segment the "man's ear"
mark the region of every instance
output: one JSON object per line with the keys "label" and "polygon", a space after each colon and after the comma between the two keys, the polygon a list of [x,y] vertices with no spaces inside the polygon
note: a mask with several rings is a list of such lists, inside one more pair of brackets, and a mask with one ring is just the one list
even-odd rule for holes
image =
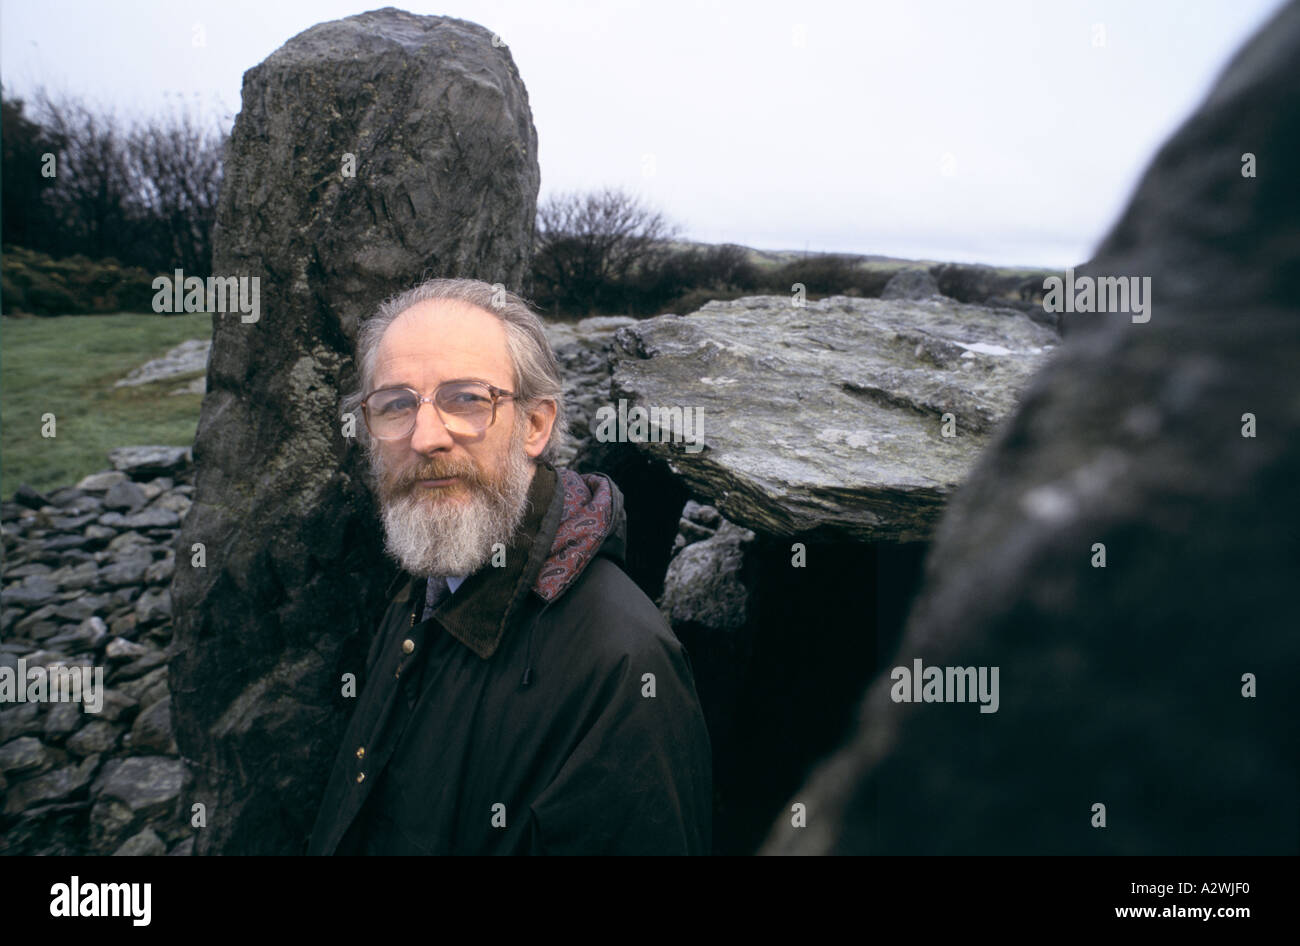
{"label": "man's ear", "polygon": [[557,414],[557,406],[554,400],[547,399],[539,401],[528,409],[527,424],[527,431],[525,439],[525,451],[531,459],[535,459],[543,452],[550,438]]}

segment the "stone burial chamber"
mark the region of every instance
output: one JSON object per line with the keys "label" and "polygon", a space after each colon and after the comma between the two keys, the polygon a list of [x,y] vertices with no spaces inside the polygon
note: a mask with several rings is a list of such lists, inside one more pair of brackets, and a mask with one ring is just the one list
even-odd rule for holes
{"label": "stone burial chamber", "polygon": [[850,722],[855,698],[896,644],[930,536],[948,496],[965,477],[1035,370],[1048,360],[1061,339],[1053,330],[1014,310],[963,304],[941,296],[887,299],[833,297],[798,305],[789,297],[764,296],[710,303],[688,316],[667,315],[620,327],[610,347],[609,400],[625,416],[639,410],[671,428],[679,408],[689,435],[702,428],[702,449],[677,430],[633,431],[630,425],[593,425],[576,463],[613,472],[627,491],[631,570],[654,596],[691,655],[715,753],[715,851],[751,854],[762,840],[774,814],[820,756],[835,747]]}
{"label": "stone burial chamber", "polygon": [[[215,272],[261,279],[261,317],[254,323],[216,316],[194,458],[193,502],[181,526],[172,592],[174,635],[169,677],[174,736],[187,776],[177,809],[201,802],[209,814],[193,853],[294,853],[303,850],[349,708],[337,681],[363,657],[395,568],[386,558],[361,456],[338,428],[338,399],[357,382],[351,355],[357,327],[378,301],[423,275],[463,275],[520,286],[530,252],[538,184],[537,147],[525,90],[508,53],[486,29],[461,21],[385,10],[318,25],[294,38],[245,76],[243,104],[230,141],[215,237]],[[854,696],[896,632],[937,513],[1029,376],[1059,339],[1023,314],[931,298],[887,300],[831,299],[795,309],[787,299],[756,298],[709,306],[695,315],[647,320],[595,319],[551,329],[569,387],[568,412],[579,434],[571,465],[610,472],[628,498],[628,572],[661,606],[698,661],[698,685],[715,745],[719,792],[715,850],[752,852],[782,798],[839,735]],[[599,421],[626,406],[679,406],[699,410],[701,439],[694,445],[619,443]],[[196,544],[205,549],[205,567],[187,567]],[[792,566],[795,542],[806,562]]]}
{"label": "stone burial chamber", "polygon": [[[1037,376],[943,513],[904,636],[884,665],[1001,669],[997,712],[961,703],[903,701],[892,670],[872,678],[842,743],[778,807],[761,852],[776,854],[1295,854],[1300,852],[1296,723],[1300,715],[1300,642],[1294,616],[1300,469],[1300,264],[1300,194],[1293,177],[1300,146],[1300,4],[1284,6],[1234,58],[1199,108],[1160,149],[1125,211],[1082,273],[1151,278],[1150,321],[1136,325],[1128,313],[1075,316],[1061,349]],[[797,804],[808,812],[803,828],[790,813]]]}

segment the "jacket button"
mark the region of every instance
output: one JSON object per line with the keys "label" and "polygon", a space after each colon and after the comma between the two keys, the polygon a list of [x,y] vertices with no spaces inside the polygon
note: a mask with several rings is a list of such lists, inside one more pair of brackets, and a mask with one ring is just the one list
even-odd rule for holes
{"label": "jacket button", "polygon": [[363,772],[358,774],[355,782],[360,783],[365,779],[365,773]]}
{"label": "jacket button", "polygon": [[404,653],[408,654],[412,653],[415,648],[414,642],[410,639],[405,639],[402,644],[402,648]]}
{"label": "jacket button", "polygon": [[365,752],[365,747],[359,747],[356,751],[356,758],[360,759],[364,758]]}

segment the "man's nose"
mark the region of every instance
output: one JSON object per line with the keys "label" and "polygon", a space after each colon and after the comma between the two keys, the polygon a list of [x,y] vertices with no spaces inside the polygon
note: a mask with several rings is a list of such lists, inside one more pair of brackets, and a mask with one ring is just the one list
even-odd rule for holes
{"label": "man's nose", "polygon": [[411,448],[417,452],[424,453],[440,449],[448,449],[454,445],[454,440],[443,423],[433,404],[423,401],[417,411],[415,426],[411,434]]}

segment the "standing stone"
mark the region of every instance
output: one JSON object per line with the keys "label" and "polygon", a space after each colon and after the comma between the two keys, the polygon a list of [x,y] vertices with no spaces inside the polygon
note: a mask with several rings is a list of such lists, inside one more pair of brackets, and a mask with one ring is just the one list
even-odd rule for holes
{"label": "standing stone", "polygon": [[[1295,722],[1300,716],[1300,637],[1295,632],[1294,578],[1300,565],[1300,374],[1300,274],[1296,237],[1300,191],[1295,185],[1295,157],[1300,148],[1300,4],[1289,4],[1238,54],[1196,114],[1162,147],[1124,215],[1081,275],[1151,277],[1150,322],[1133,323],[1131,313],[1062,316],[1078,323],[1055,361],[1030,383],[1023,404],[951,503],[940,525],[923,590],[890,666],[1000,667],[999,707],[988,714],[972,703],[894,702],[888,670],[868,689],[856,733],[790,798],[768,837],[764,853],[1075,854],[1295,854],[1300,828]],[[807,807],[807,827],[793,827],[789,811],[796,801]],[[1247,151],[1254,157],[1255,176],[1242,174]]]}
{"label": "standing stone", "polygon": [[[389,8],[318,25],[296,36],[244,76],[243,103],[227,151],[214,240],[214,274],[260,279],[258,319],[234,311],[213,315],[213,342],[194,455],[197,488],[178,540],[172,592],[176,654],[170,668],[176,741],[193,766],[186,797],[202,799],[212,815],[193,853],[295,853],[303,849],[350,705],[341,695],[343,674],[361,675],[366,645],[384,605],[382,594],[394,567],[385,560],[375,507],[364,485],[363,459],[339,427],[339,400],[358,380],[351,353],[358,324],[387,296],[427,276],[471,276],[519,289],[531,249],[539,175],[536,138],[526,92],[508,50],[487,29],[461,20],[413,15]],[[198,543],[207,559],[202,568],[193,565]]]}

